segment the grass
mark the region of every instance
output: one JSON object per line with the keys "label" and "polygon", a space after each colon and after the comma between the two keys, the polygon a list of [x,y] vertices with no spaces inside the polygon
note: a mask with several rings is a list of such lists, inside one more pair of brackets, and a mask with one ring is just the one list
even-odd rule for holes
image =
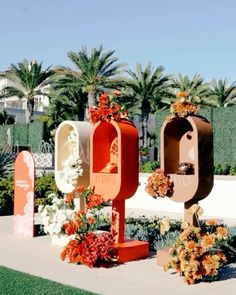
{"label": "grass", "polygon": [[49,280],[34,276],[21,272],[4,267],[0,266],[0,295],[24,295],[28,294],[33,295],[64,295],[68,294],[73,295],[97,295],[91,292],[58,283]]}

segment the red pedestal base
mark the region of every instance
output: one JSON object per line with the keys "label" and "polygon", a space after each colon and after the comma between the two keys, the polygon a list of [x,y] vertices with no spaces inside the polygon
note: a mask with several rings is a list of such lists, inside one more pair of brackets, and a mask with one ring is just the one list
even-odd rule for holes
{"label": "red pedestal base", "polygon": [[146,242],[135,240],[128,240],[124,242],[116,244],[113,246],[117,249],[118,253],[118,262],[121,263],[148,257],[149,255],[149,244]]}

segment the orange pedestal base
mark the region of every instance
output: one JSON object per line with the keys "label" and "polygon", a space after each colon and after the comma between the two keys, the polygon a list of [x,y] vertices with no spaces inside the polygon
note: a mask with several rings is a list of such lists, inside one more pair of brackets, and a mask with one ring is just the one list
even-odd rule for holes
{"label": "orange pedestal base", "polygon": [[124,242],[116,244],[113,246],[117,249],[118,253],[118,262],[121,263],[148,257],[149,255],[149,244],[146,242],[135,240],[128,240]]}
{"label": "orange pedestal base", "polygon": [[157,256],[156,261],[158,266],[162,266],[166,264],[170,261],[171,257],[170,253],[169,255],[169,249],[171,248],[166,248],[162,249],[158,249],[157,252]]}

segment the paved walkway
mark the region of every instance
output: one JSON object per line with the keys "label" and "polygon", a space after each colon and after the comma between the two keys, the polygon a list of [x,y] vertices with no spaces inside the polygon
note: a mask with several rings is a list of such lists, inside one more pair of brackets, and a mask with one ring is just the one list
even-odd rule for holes
{"label": "paved walkway", "polygon": [[212,283],[200,283],[195,285],[189,286],[185,284],[180,276],[172,273],[172,271],[164,272],[161,267],[156,266],[156,259],[154,255],[142,260],[127,263],[110,268],[105,268],[91,269],[82,265],[76,265],[61,261],[59,257],[62,247],[51,245],[50,236],[44,236],[33,238],[26,238],[22,236],[16,236],[12,234],[12,216],[6,217],[0,217],[0,265],[8,267],[65,284],[77,287],[105,295],[141,295],[172,294],[190,295],[194,294],[199,295],[214,295],[223,294],[232,295],[236,293],[236,264],[228,265],[220,273],[219,280]]}

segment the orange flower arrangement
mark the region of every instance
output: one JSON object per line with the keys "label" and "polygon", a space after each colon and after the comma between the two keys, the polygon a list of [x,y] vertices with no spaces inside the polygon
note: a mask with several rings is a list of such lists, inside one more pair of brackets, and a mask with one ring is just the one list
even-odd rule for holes
{"label": "orange flower arrangement", "polygon": [[164,174],[163,170],[161,169],[157,169],[148,177],[148,181],[147,184],[145,188],[146,192],[154,198],[156,199],[158,197],[164,197],[166,196],[171,197],[173,193],[173,190],[174,184],[170,179],[169,175]]}
{"label": "orange flower arrangement", "polygon": [[226,258],[223,252],[217,249],[217,244],[228,236],[228,232],[226,228],[210,221],[212,225],[206,224],[205,227],[201,228],[189,226],[184,230],[171,248],[169,252],[172,257],[170,261],[164,266],[165,271],[166,269],[173,268],[183,276],[187,284],[193,284],[203,279],[207,278],[216,279],[217,277],[219,268],[223,266],[226,262]]}
{"label": "orange flower arrangement", "polygon": [[190,101],[188,93],[186,91],[182,91],[178,93],[177,92],[176,98],[177,96],[177,100],[175,103],[171,104],[170,111],[176,115],[181,117],[185,117],[189,115],[193,115],[197,113],[198,109],[199,108]]}
{"label": "orange flower arrangement", "polygon": [[91,107],[89,110],[89,117],[90,121],[94,124],[101,120],[100,121],[113,119],[118,121],[122,119],[127,119],[127,113],[122,111],[120,105],[115,102],[109,102],[109,98],[108,94],[104,93],[105,94],[100,95],[98,99],[98,107]]}
{"label": "orange flower arrangement", "polygon": [[64,260],[67,258],[69,259],[69,262],[74,263],[83,264],[89,266],[89,267],[100,266],[105,262],[111,261],[116,258],[116,252],[113,246],[114,241],[109,233],[104,233],[100,236],[97,236],[94,232],[89,232],[82,236],[78,236],[75,240],[71,240],[63,250],[61,254],[61,259]]}
{"label": "orange flower arrangement", "polygon": [[66,196],[65,201],[68,205],[73,202],[75,198],[83,198],[86,204],[85,210],[77,210],[72,219],[66,221],[63,226],[64,228],[64,232],[68,235],[76,234],[76,237],[69,242],[64,248],[61,254],[61,259],[64,260],[68,258],[69,262],[75,263],[84,264],[90,267],[99,266],[104,262],[116,260],[116,253],[113,246],[114,242],[111,233],[104,233],[100,236],[95,233],[100,224],[100,220],[99,218],[102,202],[104,201],[102,196],[94,193],[92,189],[80,186],[71,193]]}
{"label": "orange flower arrangement", "polygon": [[[63,227],[65,232],[67,235],[84,233],[90,231],[96,230],[99,225],[99,212],[101,209],[101,204],[105,201],[101,195],[95,194],[93,190],[89,188],[84,188],[84,186],[79,186],[71,193],[66,195],[65,199],[65,203],[69,204],[74,202],[75,198],[83,198],[85,205],[85,210],[78,210],[74,215],[73,219],[67,220]],[[86,216],[89,215],[89,217]]]}

